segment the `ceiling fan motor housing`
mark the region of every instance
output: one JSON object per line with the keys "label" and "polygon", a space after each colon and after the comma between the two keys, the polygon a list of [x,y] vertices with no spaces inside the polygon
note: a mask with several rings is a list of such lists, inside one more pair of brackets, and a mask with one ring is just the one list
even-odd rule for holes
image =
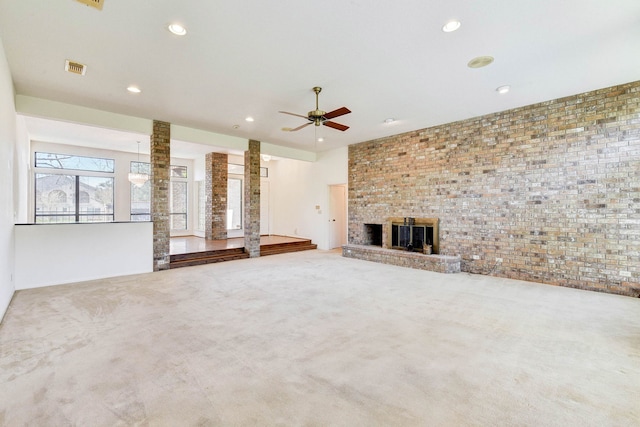
{"label": "ceiling fan motor housing", "polygon": [[308,112],[308,116],[309,120],[314,122],[316,126],[320,126],[327,119],[323,117],[326,113],[327,112],[317,109],[312,111]]}

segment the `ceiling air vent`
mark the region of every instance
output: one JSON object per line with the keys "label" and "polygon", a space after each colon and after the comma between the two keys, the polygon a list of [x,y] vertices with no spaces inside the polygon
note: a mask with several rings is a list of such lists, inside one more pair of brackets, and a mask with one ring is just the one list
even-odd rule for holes
{"label": "ceiling air vent", "polygon": [[85,5],[93,7],[99,10],[102,10],[104,2],[104,0],[76,0],[79,1],[81,3],[85,4]]}
{"label": "ceiling air vent", "polygon": [[65,65],[65,71],[81,75],[85,75],[86,71],[86,65],[68,60],[66,60]]}

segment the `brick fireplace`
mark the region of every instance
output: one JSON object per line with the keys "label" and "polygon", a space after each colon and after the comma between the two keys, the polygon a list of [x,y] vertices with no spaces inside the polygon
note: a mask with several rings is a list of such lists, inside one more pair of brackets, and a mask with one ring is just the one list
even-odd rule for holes
{"label": "brick fireplace", "polygon": [[[343,256],[377,262],[445,273],[458,273],[461,268],[461,260],[459,256],[439,255],[439,218],[390,217],[381,223],[365,223],[362,227],[362,240],[357,244],[348,244],[343,247]],[[424,247],[428,245],[428,251]]]}
{"label": "brick fireplace", "polygon": [[[636,207],[640,198],[639,176],[640,166],[640,81],[638,81],[469,119],[350,145],[348,177],[349,246],[366,248],[369,259],[384,255],[396,259],[405,252],[391,249],[401,242],[392,240],[393,215],[421,218],[439,218],[435,256],[406,252],[423,263],[437,256],[460,256],[462,271],[640,297],[640,268],[637,262],[640,213]],[[382,236],[373,247],[369,236],[381,228]]]}

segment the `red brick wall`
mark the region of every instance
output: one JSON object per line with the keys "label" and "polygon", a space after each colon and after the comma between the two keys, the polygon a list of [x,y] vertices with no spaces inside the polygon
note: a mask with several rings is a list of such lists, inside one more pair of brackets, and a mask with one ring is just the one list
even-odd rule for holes
{"label": "red brick wall", "polygon": [[440,217],[440,254],[461,255],[464,271],[635,296],[640,296],[640,81],[520,108],[349,146],[349,244],[363,244],[364,223],[384,223],[388,217]]}
{"label": "red brick wall", "polygon": [[151,187],[151,219],[153,223],[153,250],[154,254],[153,267],[154,271],[169,269],[170,255],[169,185],[170,181],[169,167],[170,163],[170,123],[154,120],[152,134],[150,138]]}
{"label": "red brick wall", "polygon": [[205,159],[206,178],[205,182],[206,202],[207,209],[205,211],[205,237],[208,239],[227,239],[227,206],[228,172],[228,155],[224,153],[207,153]]}
{"label": "red brick wall", "polygon": [[260,141],[249,140],[248,149],[245,153],[244,162],[244,238],[245,252],[250,254],[250,257],[260,257],[260,155],[261,145]]}

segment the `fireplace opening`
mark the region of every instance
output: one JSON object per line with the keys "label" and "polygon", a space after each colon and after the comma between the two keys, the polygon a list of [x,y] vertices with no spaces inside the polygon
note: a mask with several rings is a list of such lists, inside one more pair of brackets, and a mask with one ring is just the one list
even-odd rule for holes
{"label": "fireplace opening", "polygon": [[378,246],[382,247],[383,238],[382,237],[382,224],[364,224],[364,244],[369,245]]}
{"label": "fireplace opening", "polygon": [[390,226],[390,234],[388,243],[390,248],[410,251],[421,252],[427,254],[439,254],[439,222],[437,218],[416,218],[406,217],[404,218],[390,218],[389,224]]}
{"label": "fireplace opening", "polygon": [[413,249],[421,251],[423,250],[423,245],[433,246],[433,227],[421,225],[402,225],[392,224],[392,247],[404,248],[412,251]]}

